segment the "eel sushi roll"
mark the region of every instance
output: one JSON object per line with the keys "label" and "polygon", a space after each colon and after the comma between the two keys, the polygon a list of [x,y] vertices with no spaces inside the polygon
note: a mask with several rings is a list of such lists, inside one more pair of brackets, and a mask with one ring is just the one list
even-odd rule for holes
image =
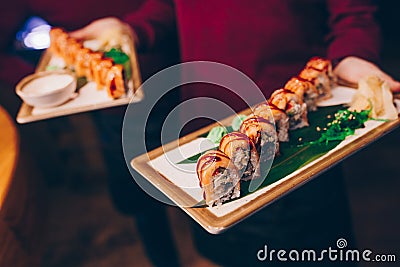
{"label": "eel sushi roll", "polygon": [[247,135],[239,132],[233,132],[227,134],[221,139],[219,149],[227,155],[238,170],[240,176],[242,180],[246,181],[251,179],[258,178],[260,174],[259,167],[259,157],[256,149],[254,144]]}
{"label": "eel sushi roll", "polygon": [[306,104],[309,111],[314,111],[318,108],[317,107],[318,92],[315,86],[310,82],[301,78],[297,77],[293,77],[285,84],[284,88],[291,91],[301,97]]}
{"label": "eel sushi roll", "polygon": [[289,119],[289,129],[292,130],[304,127],[309,125],[307,115],[307,106],[300,97],[296,94],[286,89],[279,89],[274,92],[271,96],[269,102],[271,103],[280,109],[284,110],[287,115],[288,115]]}
{"label": "eel sushi roll", "polygon": [[332,72],[332,67],[330,61],[319,58],[314,58],[309,61],[304,69],[300,72],[299,77],[306,80],[310,82],[315,86],[318,92],[319,99],[326,99],[331,97],[331,89],[333,85],[333,80],[334,80]]}
{"label": "eel sushi roll", "polygon": [[203,191],[203,195],[207,205],[209,206],[220,205],[229,200],[237,198],[240,196],[240,176],[237,169],[228,156],[219,150],[210,150],[201,156],[198,160],[196,169],[200,184]]}
{"label": "eel sushi roll", "polygon": [[251,116],[243,121],[240,128],[240,132],[246,134],[254,144],[259,155],[260,160],[260,164],[267,162],[272,161],[274,157],[279,151],[279,144],[276,130],[274,124],[270,122],[270,121],[258,116]]}
{"label": "eel sushi roll", "polygon": [[272,104],[267,102],[263,102],[263,103],[257,105],[253,110],[253,114],[257,116],[261,117],[275,124],[276,130],[277,130],[278,140],[281,142],[288,142],[289,140],[289,136],[288,132],[289,128],[289,118],[285,112],[281,109]]}
{"label": "eel sushi roll", "polygon": [[332,89],[334,87],[336,83],[336,79],[334,74],[333,73],[332,65],[331,61],[320,57],[314,57],[310,59],[306,65],[306,67],[310,67],[325,73],[328,77],[330,81],[330,85]]}

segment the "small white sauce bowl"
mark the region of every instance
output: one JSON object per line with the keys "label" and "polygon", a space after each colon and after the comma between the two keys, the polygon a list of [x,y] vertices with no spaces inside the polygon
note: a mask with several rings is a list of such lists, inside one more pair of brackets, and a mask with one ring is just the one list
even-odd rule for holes
{"label": "small white sauce bowl", "polygon": [[21,97],[22,100],[29,105],[36,107],[44,108],[57,106],[62,104],[69,100],[75,91],[76,90],[77,82],[76,76],[71,72],[67,70],[58,70],[54,71],[46,71],[28,75],[19,82],[16,87],[16,94]]}

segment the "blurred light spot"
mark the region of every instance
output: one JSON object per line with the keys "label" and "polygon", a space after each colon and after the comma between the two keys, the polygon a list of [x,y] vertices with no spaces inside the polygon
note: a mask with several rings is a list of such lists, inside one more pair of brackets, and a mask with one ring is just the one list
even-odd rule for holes
{"label": "blurred light spot", "polygon": [[24,39],[24,45],[29,48],[38,49],[44,49],[49,47],[50,43],[50,39],[49,32],[47,31],[36,31],[29,33]]}
{"label": "blurred light spot", "polygon": [[17,33],[16,37],[17,41],[21,43],[24,48],[28,49],[32,49],[36,50],[45,49],[49,47],[50,43],[50,38],[49,33],[51,28],[49,24],[44,20],[39,17],[30,17],[27,21],[22,29]]}

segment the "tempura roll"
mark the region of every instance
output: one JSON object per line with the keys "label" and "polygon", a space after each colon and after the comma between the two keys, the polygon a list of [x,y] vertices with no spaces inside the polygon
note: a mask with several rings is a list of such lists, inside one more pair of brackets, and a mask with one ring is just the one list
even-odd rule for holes
{"label": "tempura roll", "polygon": [[227,155],[231,160],[237,169],[242,180],[250,180],[259,177],[260,173],[259,168],[259,157],[256,149],[254,144],[250,138],[246,135],[242,133],[238,132],[233,132],[227,134],[221,139],[219,149]]}
{"label": "tempura roll", "polygon": [[253,114],[257,116],[261,117],[275,124],[278,136],[278,140],[281,142],[288,142],[289,140],[289,136],[288,132],[289,128],[289,118],[285,112],[281,109],[280,109],[271,103],[265,102],[262,103],[254,107]]}
{"label": "tempura roll", "polygon": [[83,47],[81,43],[79,43],[76,39],[72,38],[68,38],[67,41],[67,47],[65,51],[65,61],[67,65],[67,66],[71,66],[75,65],[76,57],[77,54],[79,50]]}
{"label": "tempura roll", "polygon": [[107,82],[107,75],[109,71],[113,65],[113,60],[111,59],[103,58],[101,59],[96,59],[91,62],[91,67],[93,75],[93,78],[96,83],[97,87],[97,89],[101,89],[105,87]]}
{"label": "tempura roll", "polygon": [[301,97],[306,104],[309,111],[314,111],[318,108],[317,107],[318,92],[315,86],[310,82],[306,80],[299,77],[293,77],[285,84],[284,88],[291,91]]}
{"label": "tempura roll", "polygon": [[201,156],[198,160],[196,169],[200,184],[206,204],[210,206],[219,205],[229,200],[237,198],[240,196],[240,176],[237,169],[228,156],[219,150],[210,150]]}
{"label": "tempura roll", "polygon": [[85,75],[88,81],[93,81],[95,80],[94,75],[93,66],[92,62],[96,63],[99,60],[103,57],[103,53],[101,52],[90,52],[87,57],[87,62],[85,62],[84,67]]}
{"label": "tempura roll", "polygon": [[279,144],[276,130],[274,124],[267,120],[261,117],[257,116],[250,116],[241,123],[240,132],[246,134],[254,144],[259,155],[260,160],[260,164],[274,159],[275,154],[279,152]]}
{"label": "tempura roll", "polygon": [[67,41],[68,35],[63,29],[59,28],[52,28],[49,33],[50,37],[50,45],[49,50],[53,53],[58,56],[63,57],[64,50],[67,46]]}
{"label": "tempura roll", "polygon": [[279,89],[274,92],[269,100],[269,102],[273,104],[280,109],[284,110],[287,115],[288,115],[289,119],[289,129],[292,130],[299,128],[305,127],[309,125],[307,115],[307,106],[299,96],[292,92],[286,89]]}
{"label": "tempura roll", "polygon": [[117,64],[112,66],[109,70],[107,74],[106,85],[107,92],[109,96],[115,99],[121,97],[125,92],[125,86],[123,74],[123,66],[119,64]]}
{"label": "tempura roll", "polygon": [[90,49],[81,47],[76,53],[75,64],[74,66],[76,74],[78,77],[82,77],[86,75],[87,64],[89,61],[89,57]]}

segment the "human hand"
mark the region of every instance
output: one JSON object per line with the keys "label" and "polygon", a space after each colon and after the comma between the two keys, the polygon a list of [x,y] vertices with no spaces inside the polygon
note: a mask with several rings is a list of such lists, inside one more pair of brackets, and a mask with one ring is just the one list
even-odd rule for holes
{"label": "human hand", "polygon": [[94,39],[101,40],[108,37],[108,35],[129,34],[136,43],[137,41],[136,36],[130,26],[119,19],[114,17],[107,17],[105,18],[99,19],[92,22],[86,26],[78,30],[71,32],[70,35],[71,37],[82,40],[87,40]]}
{"label": "human hand", "polygon": [[400,92],[400,83],[384,72],[377,66],[370,62],[357,57],[351,57],[353,56],[344,58],[335,68],[334,71],[335,75],[341,79],[351,83],[357,84],[360,79],[366,76],[376,76],[382,79],[388,83],[390,87],[393,92]]}

